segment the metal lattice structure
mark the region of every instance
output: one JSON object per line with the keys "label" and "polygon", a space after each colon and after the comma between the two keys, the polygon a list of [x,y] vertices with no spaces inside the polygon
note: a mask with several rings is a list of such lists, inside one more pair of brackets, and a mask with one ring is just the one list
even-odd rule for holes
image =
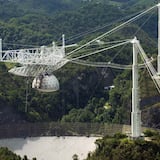
{"label": "metal lattice structure", "polygon": [[51,69],[52,67],[52,71],[56,70],[60,68],[67,63],[67,60],[63,57],[65,57],[65,51],[63,46],[61,47],[56,46],[53,42],[53,46],[51,47],[47,47],[43,46],[40,48],[27,49],[11,50],[3,51],[1,52],[0,61],[3,62],[18,63],[22,65],[22,67],[18,67],[14,68],[9,71],[10,72],[17,75],[24,76],[37,76],[39,73],[44,72]]}

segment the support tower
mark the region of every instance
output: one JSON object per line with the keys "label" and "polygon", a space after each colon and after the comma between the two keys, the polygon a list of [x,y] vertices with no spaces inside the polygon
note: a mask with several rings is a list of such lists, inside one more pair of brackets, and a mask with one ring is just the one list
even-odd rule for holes
{"label": "support tower", "polygon": [[139,100],[139,94],[138,77],[138,64],[137,60],[138,52],[136,45],[136,44],[138,40],[135,37],[132,42],[133,46],[133,57],[132,74],[132,104],[131,121],[131,133],[132,138],[137,138],[141,136],[141,114]]}

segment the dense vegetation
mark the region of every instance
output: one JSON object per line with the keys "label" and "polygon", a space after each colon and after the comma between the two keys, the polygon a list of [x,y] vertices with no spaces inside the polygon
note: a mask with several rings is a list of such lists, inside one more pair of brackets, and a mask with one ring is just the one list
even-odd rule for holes
{"label": "dense vegetation", "polygon": [[[7,149],[9,148],[2,148],[1,146],[0,151],[0,159],[3,160],[29,160],[26,155],[22,158],[18,155],[15,154],[9,150]],[[31,159],[34,160],[36,160],[36,158]]]}
{"label": "dense vegetation", "polygon": [[[129,123],[130,119],[131,81],[131,72],[114,70],[107,68],[100,69],[81,66],[73,64],[68,64],[54,73],[60,82],[60,89],[58,92],[46,94],[31,89],[30,85],[33,79],[32,78],[26,79],[8,74],[7,70],[14,66],[11,64],[0,64],[0,74],[2,78],[0,80],[0,109],[2,113],[0,117],[1,123],[15,122],[20,121],[65,121],[72,122],[76,121],[85,122],[106,122]],[[61,34],[65,33],[66,37],[66,44],[78,43],[82,44],[109,29],[113,27],[115,23],[119,24],[123,17],[127,17],[132,14],[138,12],[143,8],[147,8],[152,5],[155,1],[148,1],[142,2],[130,0],[121,1],[115,0],[96,0],[90,1],[72,0],[38,1],[26,0],[22,1],[18,0],[11,1],[1,0],[0,13],[0,31],[4,49],[28,48],[43,45],[51,44],[54,39],[60,45]],[[144,26],[143,21],[130,25],[112,36],[104,39],[110,41],[116,39],[123,39],[132,38],[136,35],[141,40],[144,47],[150,54],[155,55],[156,51],[156,13],[145,16],[144,19],[147,20]],[[118,48],[119,55],[113,58],[113,54],[115,54],[117,50],[110,51],[107,55],[104,53],[91,58],[92,61],[106,61],[111,60],[115,63],[125,64],[130,63],[133,57],[129,56],[131,48],[126,47],[122,49]],[[142,99],[154,97],[158,95],[151,81],[144,84],[146,77],[140,79],[142,90]],[[151,100],[152,103],[144,104],[144,109],[148,111],[148,107],[157,104]],[[152,120],[148,119],[144,124],[154,126],[154,117]],[[116,87],[112,90],[105,90],[104,87],[113,85]],[[159,105],[156,105],[154,113],[158,112]],[[145,71],[140,71],[142,75],[147,75]],[[26,103],[29,112],[25,113]],[[152,88],[146,91],[146,85]],[[27,98],[26,102],[26,90],[28,87]],[[146,118],[150,110],[145,115]],[[100,28],[97,33],[97,27]],[[149,19],[150,15],[153,17]]]}
{"label": "dense vegetation", "polygon": [[[68,64],[54,73],[60,81],[60,91],[53,93],[41,93],[31,89],[30,85],[33,79],[14,76],[6,72],[15,65],[6,63],[7,64],[0,63],[0,123],[15,123],[25,121],[35,122],[38,121],[60,121],[75,122],[75,121],[86,122],[129,123],[130,119],[131,101],[131,71],[122,71],[105,68],[93,68],[72,64]],[[131,15],[151,6],[156,2],[153,0],[40,0],[36,1],[32,0],[0,0],[0,36],[3,40],[3,49],[7,49],[28,48],[38,46],[51,44],[53,40],[60,45],[61,35],[65,33],[66,37],[66,44],[77,43],[83,44],[89,40],[112,28],[128,18],[128,15]],[[89,154],[87,160],[106,160],[110,159],[119,160],[119,159],[126,160],[131,159],[135,160],[142,159],[150,160],[155,159],[160,160],[160,135],[156,133],[156,135],[149,132],[147,134],[151,136],[152,141],[148,142],[143,140],[138,140],[132,141],[121,135],[116,135],[113,137],[106,137],[96,141],[97,148],[95,152]],[[155,57],[156,51],[157,30],[156,13],[154,12],[144,17],[139,21],[132,24],[115,34],[105,39],[107,41],[126,39],[136,36],[142,43],[147,52]],[[148,75],[146,70],[140,70],[140,78],[142,113],[142,117],[144,125],[160,128],[160,119],[159,115],[160,111],[159,96],[153,84]],[[89,60],[96,61],[108,61],[112,60],[115,63],[127,64],[132,62],[131,51],[131,47],[126,47],[115,50],[105,53],[94,56]],[[22,158],[12,153],[6,148],[0,148],[0,159],[7,160],[13,160],[29,159],[25,156]],[[105,90],[104,88],[114,84],[115,88],[111,90]],[[112,56],[118,52],[119,56]],[[24,111],[27,106],[27,112]]]}
{"label": "dense vegetation", "polygon": [[149,141],[147,141],[143,139],[138,139],[134,140],[128,139],[125,135],[117,134],[112,137],[107,136],[102,139],[100,139],[95,142],[97,147],[95,151],[93,153],[89,153],[88,156],[89,157],[85,160],[129,160],[143,160],[141,159],[148,160],[159,160],[160,158],[160,143],[159,139],[160,137],[159,133],[153,133],[152,131],[148,131],[146,132],[149,137]]}

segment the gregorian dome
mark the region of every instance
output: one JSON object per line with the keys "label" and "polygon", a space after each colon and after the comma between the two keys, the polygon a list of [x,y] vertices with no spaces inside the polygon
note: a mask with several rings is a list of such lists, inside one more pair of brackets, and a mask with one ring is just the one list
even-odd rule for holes
{"label": "gregorian dome", "polygon": [[40,91],[45,92],[53,92],[59,90],[59,82],[57,78],[52,74],[49,74],[45,73],[43,74],[38,75],[40,76],[35,77],[32,83],[32,88],[34,88]]}

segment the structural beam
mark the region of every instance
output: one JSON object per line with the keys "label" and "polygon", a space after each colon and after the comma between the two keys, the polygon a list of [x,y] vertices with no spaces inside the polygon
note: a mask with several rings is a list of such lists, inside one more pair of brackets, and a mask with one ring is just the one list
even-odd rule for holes
{"label": "structural beam", "polygon": [[138,77],[138,59],[137,61],[138,51],[136,45],[138,41],[135,37],[132,42],[133,46],[133,57],[132,74],[132,104],[131,121],[131,134],[132,138],[137,138],[141,136],[141,114],[139,100],[139,94]]}

